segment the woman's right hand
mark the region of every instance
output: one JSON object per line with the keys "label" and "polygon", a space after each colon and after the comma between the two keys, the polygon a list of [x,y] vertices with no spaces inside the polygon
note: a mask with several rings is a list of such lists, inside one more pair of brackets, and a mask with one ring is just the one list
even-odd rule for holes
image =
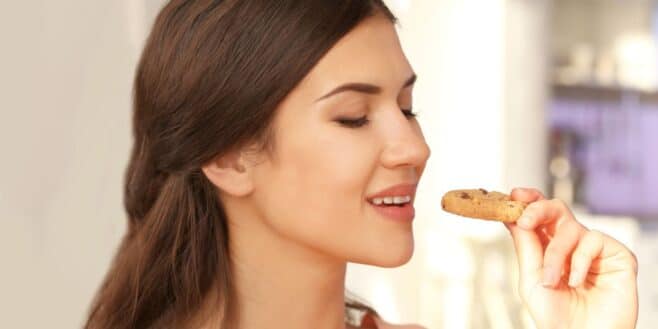
{"label": "woman's right hand", "polygon": [[512,193],[512,199],[529,203],[520,219],[515,224],[506,224],[513,237],[518,258],[520,273],[520,293],[524,303],[539,329],[569,328],[616,329],[634,328],[637,320],[638,303],[636,278],[637,274],[637,260],[630,250],[612,237],[597,231],[591,231],[577,221],[567,206],[559,200],[546,200],[539,191],[532,189],[514,189]]}

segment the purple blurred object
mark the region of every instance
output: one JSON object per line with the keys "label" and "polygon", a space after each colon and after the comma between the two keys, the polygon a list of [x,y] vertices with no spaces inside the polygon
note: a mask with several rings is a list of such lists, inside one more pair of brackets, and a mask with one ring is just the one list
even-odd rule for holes
{"label": "purple blurred object", "polygon": [[572,149],[582,154],[572,154],[573,165],[583,171],[583,180],[580,189],[582,193],[582,201],[593,213],[628,215],[646,217],[658,215],[658,105],[625,104],[621,102],[563,99],[557,99],[552,104],[549,115],[551,129],[576,135],[580,145]]}

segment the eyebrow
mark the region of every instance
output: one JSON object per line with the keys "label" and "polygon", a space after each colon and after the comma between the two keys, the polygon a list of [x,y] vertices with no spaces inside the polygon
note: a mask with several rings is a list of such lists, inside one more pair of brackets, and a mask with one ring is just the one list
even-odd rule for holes
{"label": "eyebrow", "polygon": [[[371,94],[379,94],[382,88],[378,86],[370,84],[364,83],[348,83],[340,86],[334,89],[330,92],[314,101],[317,102],[324,99],[339,93],[347,91],[354,91],[362,93]],[[403,89],[414,84],[417,78],[417,74],[412,74],[412,76],[407,79],[402,88]]]}

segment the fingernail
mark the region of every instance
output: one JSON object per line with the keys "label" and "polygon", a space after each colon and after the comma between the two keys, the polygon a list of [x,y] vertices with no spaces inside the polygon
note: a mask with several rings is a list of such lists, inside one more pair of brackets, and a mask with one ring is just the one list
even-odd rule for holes
{"label": "fingernail", "polygon": [[543,271],[543,280],[542,282],[543,286],[547,287],[551,287],[557,282],[559,278],[558,275],[557,270],[551,267],[545,267]]}
{"label": "fingernail", "polygon": [[522,228],[525,229],[529,229],[533,228],[531,226],[532,219],[530,217],[526,216],[522,216],[521,218],[517,220],[517,225]]}

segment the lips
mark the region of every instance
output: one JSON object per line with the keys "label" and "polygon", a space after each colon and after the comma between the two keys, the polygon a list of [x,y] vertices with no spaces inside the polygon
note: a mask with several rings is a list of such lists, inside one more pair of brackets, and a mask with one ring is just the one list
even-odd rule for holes
{"label": "lips", "polygon": [[[367,197],[368,203],[370,204],[377,214],[386,219],[399,223],[410,223],[415,218],[415,209],[413,205],[413,201],[415,198],[415,193],[417,185],[415,182],[410,184],[399,184],[385,189],[377,193],[371,195]],[[411,197],[411,201],[400,205],[384,205],[386,204],[377,205],[373,203],[373,199],[378,198],[382,198],[398,196],[407,196],[407,195]]]}
{"label": "lips", "polygon": [[403,196],[410,195],[413,203],[417,186],[417,183],[403,183],[405,184],[400,184],[389,187],[374,194],[367,196],[366,199],[371,203],[374,198],[379,198],[399,196]]}

